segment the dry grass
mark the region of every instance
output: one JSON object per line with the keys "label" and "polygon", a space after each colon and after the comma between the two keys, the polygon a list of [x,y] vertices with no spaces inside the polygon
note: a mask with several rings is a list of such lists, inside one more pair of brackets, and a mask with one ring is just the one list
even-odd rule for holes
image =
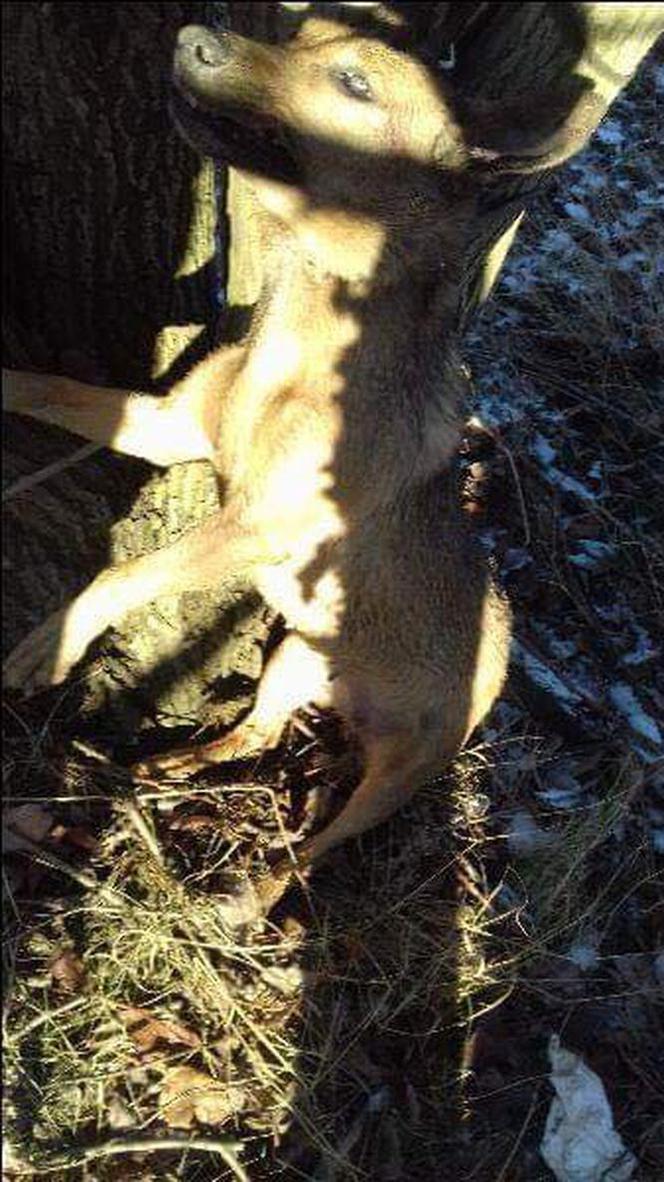
{"label": "dry grass", "polygon": [[[656,1063],[664,1045],[653,958],[663,928],[651,826],[657,769],[649,744],[612,710],[607,689],[627,678],[646,712],[661,723],[664,689],[653,661],[636,670],[623,662],[635,622],[655,639],[661,632],[663,522],[661,461],[664,409],[656,365],[662,354],[664,226],[635,194],[662,183],[661,161],[643,145],[656,136],[652,70],[627,95],[641,116],[642,139],[624,148],[605,191],[572,170],[523,229],[517,253],[471,344],[481,415],[494,432],[494,443],[470,441],[473,493],[482,512],[485,479],[493,479],[484,519],[516,607],[518,632],[558,671],[584,682],[588,709],[570,738],[551,702],[512,696],[497,712],[491,729],[397,819],[336,856],[272,921],[239,931],[228,925],[222,892],[267,861],[271,841],[308,823],[302,780],[322,793],[347,776],[334,731],[313,719],[308,739],[294,733],[287,753],[230,784],[216,774],[185,794],[133,791],[121,771],[61,741],[60,714],[45,720],[36,706],[9,717],[5,785],[10,821],[29,835],[7,861],[6,1122],[12,1149],[7,1177],[204,1179],[423,1180],[444,1176],[484,1182],[519,1182],[548,1176],[536,1152],[549,1099],[544,1051],[549,1032],[556,1030],[604,1076],[621,1132],[641,1161],[641,1179],[652,1182],[664,1171],[661,1080]],[[163,1117],[166,1081],[185,1066],[214,1080],[226,1117],[177,1129]],[[587,539],[615,548],[591,574],[572,560]],[[590,225],[560,213],[576,181],[590,210]],[[527,814],[539,835],[531,846],[514,837],[515,813]],[[570,231],[572,248],[542,248],[547,232]],[[581,498],[560,483],[560,472],[603,496]],[[620,262],[633,251],[645,252],[646,262],[630,268]],[[555,460],[544,461],[540,436],[555,448]],[[27,804],[45,810],[29,819],[15,810]],[[602,146],[588,160],[601,174]],[[614,236],[596,231],[616,222],[623,228]]]}

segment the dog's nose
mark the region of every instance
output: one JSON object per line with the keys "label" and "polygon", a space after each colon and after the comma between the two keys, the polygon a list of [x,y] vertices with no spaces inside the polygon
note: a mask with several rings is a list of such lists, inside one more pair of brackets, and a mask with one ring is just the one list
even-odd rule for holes
{"label": "dog's nose", "polygon": [[180,29],[177,40],[177,50],[191,56],[196,64],[206,69],[217,69],[225,65],[231,54],[230,38],[224,32],[215,32],[202,26],[190,25]]}

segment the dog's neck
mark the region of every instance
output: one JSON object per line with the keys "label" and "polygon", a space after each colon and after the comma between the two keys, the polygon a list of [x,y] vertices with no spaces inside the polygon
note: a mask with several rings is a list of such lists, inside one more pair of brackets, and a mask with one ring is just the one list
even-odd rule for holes
{"label": "dog's neck", "polygon": [[457,286],[441,267],[436,277],[407,272],[390,282],[373,285],[370,279],[351,280],[319,271],[304,252],[281,244],[267,263],[265,281],[249,337],[245,377],[251,389],[261,392],[261,398],[305,395],[308,409],[343,423],[344,444],[337,454],[338,483],[364,505],[355,484],[366,484],[367,464],[375,475],[376,495],[387,500],[396,493],[390,482],[403,479],[404,464],[391,457],[408,442],[413,461],[406,464],[409,483],[418,483],[445,464],[457,447],[462,427],[460,404],[465,382],[458,359],[454,319]]}
{"label": "dog's neck", "polygon": [[458,265],[441,261],[434,267],[397,265],[395,258],[377,261],[373,269],[336,272],[321,265],[320,257],[305,249],[296,237],[278,241],[265,258],[265,281],[251,329],[252,348],[261,350],[271,341],[270,350],[276,355],[279,342],[300,342],[299,363],[318,378],[347,361],[359,372],[367,364],[384,383],[403,383],[405,365],[410,370],[428,367],[432,353],[440,363],[442,350],[455,348],[454,324],[458,289]]}

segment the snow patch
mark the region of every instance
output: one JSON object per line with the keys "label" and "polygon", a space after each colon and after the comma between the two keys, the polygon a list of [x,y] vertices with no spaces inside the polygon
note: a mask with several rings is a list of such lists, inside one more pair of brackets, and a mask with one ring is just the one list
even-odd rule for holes
{"label": "snow patch", "polygon": [[516,638],[512,640],[512,656],[523,668],[529,678],[541,688],[552,694],[557,700],[569,712],[570,708],[580,705],[580,698],[549,668],[532,653],[523,646]]}
{"label": "snow patch", "polygon": [[536,792],[537,798],[554,809],[564,811],[571,811],[588,805],[589,797],[566,763],[561,762],[548,770],[543,787]]}
{"label": "snow patch", "polygon": [[566,202],[563,207],[566,214],[576,221],[590,225],[592,220],[588,209],[582,204],[578,202]]}
{"label": "snow patch", "polygon": [[508,846],[511,853],[516,856],[527,857],[531,856],[543,849],[549,848],[555,839],[555,835],[547,832],[539,827],[530,813],[524,809],[516,812],[512,817],[507,835]]}
{"label": "snow patch", "polygon": [[594,969],[598,966],[599,962],[597,943],[597,936],[593,938],[586,937],[586,939],[575,941],[570,948],[567,954],[567,958],[579,968],[583,971],[588,971]]}
{"label": "snow patch", "polygon": [[624,143],[625,137],[618,123],[614,120],[606,120],[598,129],[596,133],[597,138],[600,142],[614,146],[618,146]]}
{"label": "snow patch", "polygon": [[663,742],[661,733],[656,723],[643,709],[630,686],[624,683],[617,683],[609,688],[609,696],[611,701],[616,708],[627,720],[633,731],[656,745],[661,746]]}
{"label": "snow patch", "polygon": [[621,664],[629,666],[638,666],[658,656],[660,650],[656,647],[648,634],[642,626],[635,620],[632,620],[631,626],[636,635],[634,646],[630,651],[623,655],[621,659]]}
{"label": "snow patch", "polygon": [[581,539],[576,543],[577,552],[569,556],[569,562],[583,570],[594,570],[599,567],[604,566],[616,556],[616,546],[593,539]]}
{"label": "snow patch", "polygon": [[540,464],[550,482],[559,487],[564,491],[572,494],[585,501],[594,502],[598,501],[598,495],[577,479],[561,471],[553,462],[557,457],[557,451],[543,434],[537,432],[530,445],[530,450]]}

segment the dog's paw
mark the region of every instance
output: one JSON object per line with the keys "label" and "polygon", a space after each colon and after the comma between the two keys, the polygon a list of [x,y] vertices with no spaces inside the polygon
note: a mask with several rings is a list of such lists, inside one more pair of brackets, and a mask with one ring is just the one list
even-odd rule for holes
{"label": "dog's paw", "polygon": [[89,643],[89,637],[76,636],[69,622],[69,609],[63,608],[50,615],[46,621],[32,631],[12,651],[3,666],[4,685],[8,688],[18,690],[29,696],[41,689],[58,685],[64,681],[73,667],[83,655]]}
{"label": "dog's paw", "polygon": [[144,779],[185,779],[192,775],[212,761],[201,761],[200,753],[204,748],[193,745],[175,749],[165,754],[156,755],[140,761],[134,764],[131,769],[131,773],[134,778],[139,780]]}
{"label": "dog's paw", "polygon": [[294,861],[290,854],[284,852],[277,862],[273,864],[269,870],[254,881],[253,890],[263,914],[267,915],[277,905],[297,878],[301,869],[297,861]]}
{"label": "dog's paw", "polygon": [[220,896],[218,904],[219,916],[228,927],[235,928],[246,926],[264,921],[286,893],[295,880],[299,868],[289,855],[284,854],[283,858],[269,869],[253,877],[237,883],[229,893]]}

